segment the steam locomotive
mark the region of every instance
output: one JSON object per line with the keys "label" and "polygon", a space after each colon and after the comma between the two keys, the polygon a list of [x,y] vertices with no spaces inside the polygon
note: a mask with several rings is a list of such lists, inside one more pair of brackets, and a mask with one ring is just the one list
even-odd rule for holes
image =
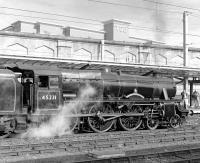
{"label": "steam locomotive", "polygon": [[76,131],[84,131],[105,132],[109,130],[116,130],[120,129],[127,130],[134,130],[144,127],[151,130],[155,129],[159,126],[170,126],[174,128],[179,127],[182,122],[186,117],[188,113],[182,101],[178,99],[174,99],[176,92],[176,87],[175,82],[171,78],[155,76],[145,76],[131,75],[106,71],[80,70],[67,70],[63,69],[53,70],[47,70],[33,69],[31,70],[14,67],[15,68],[0,69],[0,136],[5,137],[14,132],[25,130],[28,124],[33,123],[38,124],[46,118],[47,119],[60,111],[60,106],[77,99],[80,93],[80,89],[84,87],[88,84],[95,89],[97,93],[87,101],[87,105],[72,114],[66,115],[71,119],[70,129]]}

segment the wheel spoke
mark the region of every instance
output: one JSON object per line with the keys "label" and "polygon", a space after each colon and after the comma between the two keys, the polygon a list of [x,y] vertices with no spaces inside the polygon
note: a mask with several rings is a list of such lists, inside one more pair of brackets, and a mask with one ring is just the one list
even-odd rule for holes
{"label": "wheel spoke", "polygon": [[[131,116],[133,117],[127,116],[122,116],[124,117],[120,117],[118,120],[121,127],[123,129],[127,131],[131,130],[135,130],[139,128],[141,126],[142,122],[142,117],[140,116]],[[142,113],[143,111],[141,107],[139,106],[132,105],[131,102],[130,103],[126,103],[126,107],[123,107],[121,111],[119,112],[124,113]],[[140,99],[142,100],[144,97],[141,95],[137,93],[135,93],[130,96],[129,95],[129,100],[132,101]]]}
{"label": "wheel spoke", "polygon": [[101,117],[96,113],[113,113],[113,111],[110,105],[106,104],[108,105],[102,106],[98,106],[96,105],[92,106],[89,112],[90,114],[94,113],[92,114],[97,114],[97,116],[95,117],[88,117],[88,123],[92,130],[96,132],[105,132],[109,130],[112,126],[114,122],[114,120],[112,120],[106,121],[106,118],[104,117],[103,116],[101,120]]}
{"label": "wheel spoke", "polygon": [[[129,117],[123,116],[125,117],[120,117],[119,119],[119,123],[120,125],[123,129],[128,131],[129,130],[135,130],[139,128],[142,122],[142,120],[140,116],[132,116],[134,117],[127,116]],[[127,106],[127,109],[123,109],[121,112],[122,113],[141,113],[142,111],[142,109],[140,107],[136,106],[132,106],[129,110]]]}
{"label": "wheel spoke", "polygon": [[178,128],[180,126],[181,120],[179,115],[177,114],[176,114],[170,118],[170,126],[173,128]]}
{"label": "wheel spoke", "polygon": [[3,139],[9,137],[11,134],[11,132],[0,132],[0,139]]}
{"label": "wheel spoke", "polygon": [[148,129],[153,130],[157,128],[159,124],[159,120],[157,119],[149,118],[148,117],[147,122],[146,124]]}
{"label": "wheel spoke", "polygon": [[12,120],[5,122],[7,123],[4,129],[5,130],[0,131],[0,139],[3,139],[8,137],[13,133],[16,128],[16,124],[17,126],[16,121],[15,119],[10,119]]}

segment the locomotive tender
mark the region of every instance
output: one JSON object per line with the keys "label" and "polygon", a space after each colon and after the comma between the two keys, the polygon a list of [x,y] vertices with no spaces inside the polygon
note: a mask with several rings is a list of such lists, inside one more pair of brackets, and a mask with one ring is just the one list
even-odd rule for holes
{"label": "locomotive tender", "polygon": [[[58,112],[60,106],[78,97],[81,88],[88,84],[95,89],[97,93],[90,99],[87,105],[87,109],[81,110],[72,115],[65,115],[71,117],[72,122],[70,126],[72,130],[84,130],[98,132],[105,132],[111,129],[135,130],[142,127],[145,127],[149,129],[155,129],[160,125],[167,125],[175,128],[179,126],[188,114],[188,112],[182,103],[182,100],[174,99],[176,92],[176,87],[175,82],[171,78],[152,76],[143,76],[115,73],[102,71],[82,70],[42,70],[34,69],[32,70],[22,69],[16,68],[0,69],[0,133],[2,137],[7,137],[11,132],[26,129],[28,123],[39,123],[43,118],[51,116]],[[28,85],[25,81],[29,81]]]}

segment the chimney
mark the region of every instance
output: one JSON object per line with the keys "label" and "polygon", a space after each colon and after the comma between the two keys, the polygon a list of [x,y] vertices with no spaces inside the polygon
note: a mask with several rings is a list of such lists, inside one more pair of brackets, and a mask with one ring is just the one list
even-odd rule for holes
{"label": "chimney", "polygon": [[105,36],[105,40],[123,41],[129,41],[129,26],[131,23],[124,21],[113,19],[111,20],[110,20],[103,22],[104,24],[104,31],[106,32]]}

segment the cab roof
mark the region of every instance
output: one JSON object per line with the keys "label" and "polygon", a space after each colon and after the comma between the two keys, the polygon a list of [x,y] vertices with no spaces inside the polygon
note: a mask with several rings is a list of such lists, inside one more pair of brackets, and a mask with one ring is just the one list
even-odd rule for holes
{"label": "cab roof", "polygon": [[15,73],[10,70],[6,69],[0,69],[0,75],[6,76],[10,76],[15,77]]}

